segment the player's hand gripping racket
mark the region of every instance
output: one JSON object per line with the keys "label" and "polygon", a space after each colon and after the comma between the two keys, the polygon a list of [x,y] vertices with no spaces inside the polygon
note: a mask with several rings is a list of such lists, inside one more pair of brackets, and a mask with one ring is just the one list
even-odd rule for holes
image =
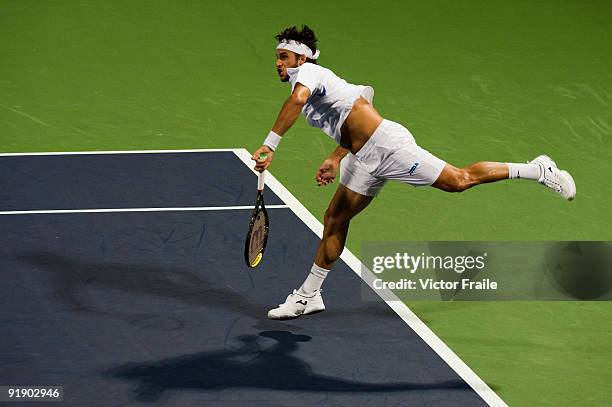
{"label": "player's hand gripping racket", "polygon": [[[269,222],[267,212],[265,208],[263,196],[265,171],[258,173],[257,199],[255,207],[252,214],[245,243],[245,260],[247,265],[252,268],[256,267],[260,263],[267,244],[269,229]],[[263,160],[267,158],[267,154],[261,154],[259,158]]]}

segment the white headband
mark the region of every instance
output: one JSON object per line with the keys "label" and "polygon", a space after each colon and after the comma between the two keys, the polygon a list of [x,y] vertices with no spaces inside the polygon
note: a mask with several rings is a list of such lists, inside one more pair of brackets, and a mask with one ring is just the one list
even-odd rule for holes
{"label": "white headband", "polygon": [[315,60],[319,57],[320,51],[318,50],[313,54],[310,48],[306,45],[301,43],[294,40],[282,40],[275,49],[283,49],[291,51],[296,53],[299,55],[305,55],[307,58]]}

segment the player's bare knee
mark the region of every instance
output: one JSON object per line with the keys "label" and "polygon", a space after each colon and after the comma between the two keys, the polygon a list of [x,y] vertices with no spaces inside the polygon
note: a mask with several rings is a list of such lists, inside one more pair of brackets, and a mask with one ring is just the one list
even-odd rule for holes
{"label": "player's bare knee", "polygon": [[474,175],[473,174],[469,169],[465,168],[460,170],[457,192],[461,192],[466,190],[472,187],[475,183]]}
{"label": "player's bare knee", "polygon": [[472,179],[469,171],[465,169],[458,169],[455,173],[451,180],[449,184],[449,192],[462,192],[469,188],[471,184]]}

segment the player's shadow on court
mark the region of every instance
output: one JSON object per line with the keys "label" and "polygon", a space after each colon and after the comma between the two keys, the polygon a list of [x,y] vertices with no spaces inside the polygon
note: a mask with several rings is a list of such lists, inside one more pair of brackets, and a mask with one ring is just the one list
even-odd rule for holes
{"label": "player's shadow on court", "polygon": [[[74,259],[48,252],[28,252],[15,259],[48,273],[49,280],[44,282],[53,292],[53,301],[58,301],[69,310],[105,318],[119,319],[135,325],[142,323],[148,324],[156,320],[166,327],[183,327],[183,321],[166,321],[163,315],[150,315],[136,314],[129,312],[131,302],[128,295],[123,305],[120,297],[116,300],[111,310],[100,309],[90,297],[92,288],[113,289],[132,294],[148,295],[158,298],[167,298],[192,306],[231,311],[255,319],[255,329],[275,329],[279,323],[267,319],[268,306],[254,302],[236,290],[215,287],[200,274],[192,271],[185,267],[172,267],[166,268],[153,265],[139,265],[108,262],[99,262]],[[370,304],[365,306],[345,311],[336,310],[328,313],[327,318],[345,317],[349,315],[363,316],[370,314],[376,318],[396,316],[382,304]],[[285,328],[296,330],[301,328],[285,322]],[[270,287],[270,291],[276,290],[278,287]],[[277,305],[276,301],[269,305]]]}
{"label": "player's shadow on court", "polygon": [[[371,383],[314,373],[310,366],[294,354],[299,349],[299,342],[307,342],[313,338],[306,335],[297,335],[287,331],[263,331],[257,335],[243,335],[236,338],[242,343],[238,348],[198,353],[171,358],[153,362],[137,363],[129,363],[106,371],[105,375],[115,378],[130,380],[138,383],[134,393],[139,401],[156,401],[167,391],[185,389],[209,391],[216,391],[231,388],[253,388],[286,391],[347,392],[391,392],[423,390],[448,389],[468,390],[469,386],[463,381],[455,380],[433,383],[413,383],[405,382]],[[275,344],[264,349],[261,343],[262,338],[274,339]]]}
{"label": "player's shadow on court", "polygon": [[[20,261],[44,271],[49,277],[48,284],[53,292],[52,296],[55,301],[59,301],[68,310],[100,317],[118,319],[136,325],[144,318],[150,320],[164,316],[136,314],[130,311],[130,294],[146,295],[157,298],[167,298],[191,306],[228,310],[255,319],[259,325],[266,324],[267,308],[250,300],[238,292],[223,288],[218,288],[200,276],[183,267],[161,267],[153,265],[144,265],[124,264],[113,262],[96,262],[70,258],[47,252],[32,252],[17,257]],[[92,297],[92,288],[112,289],[127,293],[124,304],[121,297],[116,299],[111,310],[100,308]],[[183,326],[182,321],[174,325],[178,328]]]}

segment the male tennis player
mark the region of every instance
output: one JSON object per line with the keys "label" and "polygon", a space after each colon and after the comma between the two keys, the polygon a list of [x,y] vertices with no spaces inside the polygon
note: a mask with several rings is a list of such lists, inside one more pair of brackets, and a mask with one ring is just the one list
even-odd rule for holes
{"label": "male tennis player", "polygon": [[[276,48],[276,69],[281,82],[291,82],[291,94],[284,103],[275,123],[262,145],[253,155],[256,170],[263,171],[269,166],[282,138],[302,112],[309,124],[320,129],[340,144],[321,165],[316,175],[318,185],[326,185],[334,181],[340,167],[340,184],[324,216],[324,231],[310,271],[301,287],[289,295],[284,303],[269,311],[268,317],[272,319],[288,319],[325,310],[320,288],[332,266],[343,250],[351,219],[368,205],[388,180],[395,180],[415,186],[429,185],[448,192],[460,192],[479,184],[517,178],[538,181],[570,201],[576,194],[575,183],[568,172],[558,169],[554,161],[543,154],[526,164],[489,162],[478,162],[463,168],[456,168],[418,146],[412,134],[401,124],[383,118],[372,105],[373,87],[350,84],[316,62],[320,52],[316,47],[317,40],[312,30],[304,25],[300,31],[294,26],[284,30],[275,37],[279,42]],[[267,153],[266,160],[258,160],[260,153]]]}

